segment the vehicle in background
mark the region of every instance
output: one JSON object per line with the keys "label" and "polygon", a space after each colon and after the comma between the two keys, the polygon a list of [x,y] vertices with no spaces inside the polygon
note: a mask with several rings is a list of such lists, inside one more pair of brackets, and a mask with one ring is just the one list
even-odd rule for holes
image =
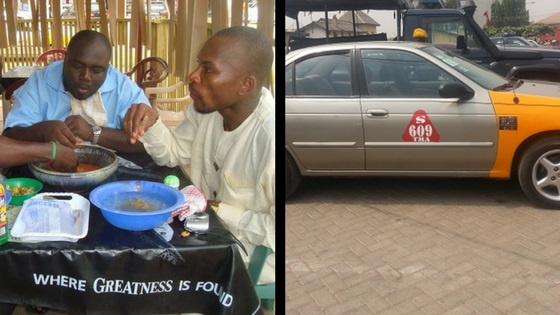
{"label": "vehicle in background", "polygon": [[251,1],[249,4],[247,17],[249,23],[253,23],[253,24],[257,23],[258,19],[258,6],[257,1]]}
{"label": "vehicle in background", "polygon": [[[334,3],[330,6],[338,10],[354,10],[357,5],[364,9],[397,10],[397,39],[409,41],[418,41],[413,36],[414,30],[418,28],[424,29],[428,35],[427,42],[446,48],[491,70],[507,78],[532,79],[560,82],[560,51],[553,49],[518,47],[505,49],[494,44],[483,30],[476,22],[473,17],[476,7],[473,0],[464,1],[463,9],[414,9],[408,4],[413,1],[396,0],[372,1],[368,2],[347,0],[347,1]],[[286,0],[286,14],[291,17],[297,17],[298,12],[329,10],[329,6],[312,0]],[[382,41],[384,33],[362,36],[329,38],[328,42],[356,41],[361,40],[368,41],[377,40],[373,37],[378,36]],[[305,43],[298,43],[299,47],[306,47],[306,41],[314,45],[322,42],[326,42],[324,38],[297,39]],[[293,50],[295,46],[290,46],[289,50]],[[402,20],[402,29],[399,25]],[[290,42],[296,44],[297,40]]]}
{"label": "vehicle in background", "polygon": [[532,45],[530,46],[537,47],[541,47],[541,45],[534,40],[530,39],[525,39]]}
{"label": "vehicle in background", "polygon": [[[169,10],[166,2],[164,1],[152,1],[151,6],[151,13],[150,15],[152,19],[164,19],[169,18]],[[130,18],[132,13],[132,4],[128,3],[127,2],[125,13],[126,18]],[[144,4],[144,9],[146,14],[148,9],[147,4]]]}
{"label": "vehicle in background", "polygon": [[17,15],[16,13],[17,19],[32,19],[32,13],[28,5],[17,10]]}
{"label": "vehicle in background", "polygon": [[296,190],[302,176],[366,176],[473,177],[500,179],[517,178],[522,189],[529,199],[542,207],[560,209],[560,97],[557,83],[525,80],[509,80],[450,51],[430,44],[415,42],[370,42],[328,44],[304,48],[290,52],[285,57],[285,192],[287,197]]}
{"label": "vehicle in background", "polygon": [[541,47],[535,41],[526,39],[520,36],[503,36],[501,37],[491,37],[492,42],[498,46],[504,46],[525,47],[529,47],[527,48],[536,47]]}
{"label": "vehicle in background", "polygon": [[169,11],[165,2],[161,1],[152,1],[151,4],[151,17],[154,18],[168,18],[169,16]]}
{"label": "vehicle in background", "polygon": [[[76,9],[74,4],[72,4],[72,5],[64,7],[61,16],[66,18],[69,17],[75,17],[76,15]],[[91,16],[94,17],[100,17],[100,13],[99,4],[98,2],[92,2],[91,5]]]}
{"label": "vehicle in background", "polygon": [[488,36],[476,22],[473,17],[476,7],[473,1],[465,1],[466,5],[461,9],[416,9],[408,10],[404,13],[403,30],[405,40],[413,40],[412,34],[414,29],[420,27],[427,31],[429,38],[428,42],[442,46],[495,72],[507,78],[532,79],[560,82],[560,51],[556,50],[537,47],[505,47],[501,45],[497,46]]}

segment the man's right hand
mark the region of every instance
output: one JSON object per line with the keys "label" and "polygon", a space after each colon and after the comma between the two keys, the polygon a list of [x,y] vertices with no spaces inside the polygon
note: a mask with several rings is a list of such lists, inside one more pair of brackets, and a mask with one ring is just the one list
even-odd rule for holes
{"label": "man's right hand", "polygon": [[149,129],[157,120],[159,115],[158,112],[151,107],[142,103],[134,104],[129,108],[123,122],[123,128],[126,133],[130,139],[130,143],[132,144],[136,143],[139,137],[143,135],[145,131]]}
{"label": "man's right hand", "polygon": [[73,148],[58,143],[57,146],[56,158],[54,160],[52,166],[55,170],[63,172],[75,172],[77,168],[78,164],[78,156]]}
{"label": "man's right hand", "polygon": [[43,131],[44,137],[44,141],[56,141],[61,144],[69,147],[74,149],[78,140],[68,126],[64,122],[60,121],[46,121],[41,123],[41,128]]}

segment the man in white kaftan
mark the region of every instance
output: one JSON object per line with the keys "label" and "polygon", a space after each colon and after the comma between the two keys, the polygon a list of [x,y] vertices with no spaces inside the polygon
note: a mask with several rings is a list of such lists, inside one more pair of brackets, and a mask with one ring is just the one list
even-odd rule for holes
{"label": "man in white kaftan", "polygon": [[[124,128],[131,137],[131,142],[140,141],[157,164],[170,166],[188,165],[192,182],[204,192],[230,230],[245,246],[249,255],[243,258],[248,261],[256,245],[265,245],[275,251],[275,129],[274,100],[270,92],[263,87],[272,65],[272,46],[263,34],[249,27],[233,27],[219,32],[207,41],[198,56],[199,67],[189,75],[189,92],[193,101],[186,110],[184,121],[173,130],[168,129],[157,117],[157,112],[142,104],[132,106],[125,117]],[[268,259],[260,280],[264,283],[274,282],[274,253]]]}

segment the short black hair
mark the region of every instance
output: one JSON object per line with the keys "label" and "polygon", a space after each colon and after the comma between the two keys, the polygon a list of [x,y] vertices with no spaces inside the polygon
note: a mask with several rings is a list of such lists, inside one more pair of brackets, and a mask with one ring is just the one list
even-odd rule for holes
{"label": "short black hair", "polygon": [[68,45],[68,51],[72,51],[82,45],[90,45],[99,44],[103,45],[109,54],[110,59],[112,56],[112,47],[107,37],[103,34],[99,32],[91,30],[83,30],[76,33],[71,39]]}
{"label": "short black hair", "polygon": [[273,54],[272,45],[269,39],[261,32],[254,28],[241,26],[235,26],[218,31],[214,36],[221,36],[228,37],[239,40],[240,44],[245,48],[246,54],[245,62],[248,68],[254,73],[261,84],[265,82],[266,78],[270,75],[273,61]]}

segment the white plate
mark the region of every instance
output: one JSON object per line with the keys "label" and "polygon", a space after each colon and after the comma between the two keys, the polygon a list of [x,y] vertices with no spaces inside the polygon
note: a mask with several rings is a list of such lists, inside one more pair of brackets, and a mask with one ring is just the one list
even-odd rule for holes
{"label": "white plate", "polygon": [[[90,204],[89,200],[75,193],[41,193],[25,201],[23,206],[16,219],[10,232],[12,237],[11,241],[28,242],[63,241],[75,242],[87,235],[89,224],[89,220]],[[21,219],[27,210],[28,201],[36,199],[51,199],[47,196],[60,197],[70,197],[70,200],[63,200],[69,203],[72,209],[81,212],[76,221],[76,228],[75,233],[44,233],[30,232],[26,231],[26,226]]]}

